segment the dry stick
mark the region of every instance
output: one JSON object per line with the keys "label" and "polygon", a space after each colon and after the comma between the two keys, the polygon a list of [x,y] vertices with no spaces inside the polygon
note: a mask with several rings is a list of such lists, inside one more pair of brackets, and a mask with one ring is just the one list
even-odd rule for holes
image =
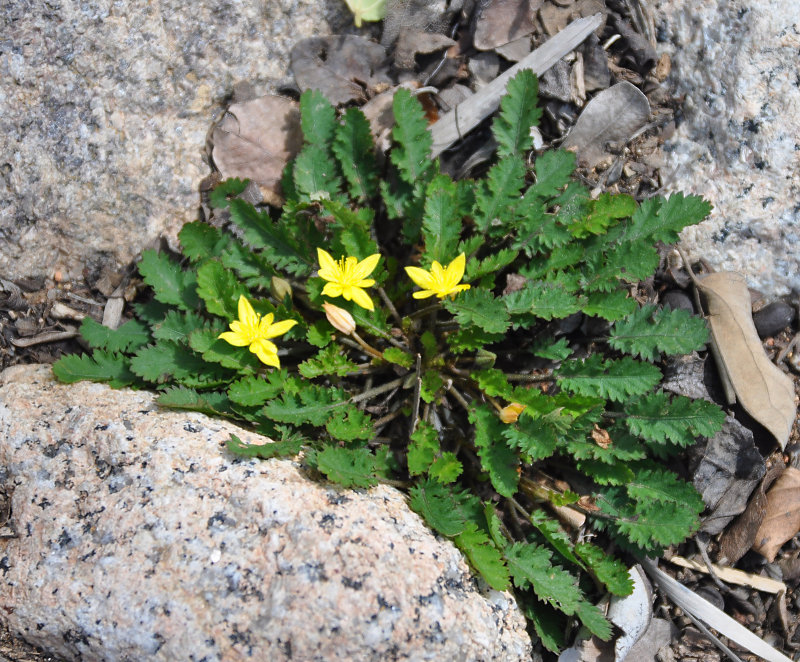
{"label": "dry stick", "polygon": [[405,378],[400,378],[373,388],[371,388],[351,398],[350,402],[354,404],[392,390],[401,386],[405,380]]}
{"label": "dry stick", "polygon": [[54,332],[46,332],[33,337],[25,338],[12,338],[10,342],[16,347],[24,348],[40,344],[60,341],[70,339],[79,335],[78,331],[66,331]]}
{"label": "dry stick", "polygon": [[400,326],[402,327],[402,319],[397,310],[394,304],[388,296],[383,288],[379,286],[377,290],[382,300],[387,307],[389,309],[390,313]]}
{"label": "dry stick", "polygon": [[418,421],[419,415],[421,387],[421,354],[416,353],[415,372],[416,373],[413,400],[413,404],[411,424],[410,433],[413,434],[415,432]]}
{"label": "dry stick", "polygon": [[581,18],[572,22],[563,30],[473,95],[462,102],[432,125],[430,129],[433,139],[431,157],[435,158],[465,134],[470,131],[498,108],[508,81],[523,69],[530,69],[537,75],[541,75],[553,66],[564,56],[581,44],[602,22],[602,14],[596,14],[590,17]]}

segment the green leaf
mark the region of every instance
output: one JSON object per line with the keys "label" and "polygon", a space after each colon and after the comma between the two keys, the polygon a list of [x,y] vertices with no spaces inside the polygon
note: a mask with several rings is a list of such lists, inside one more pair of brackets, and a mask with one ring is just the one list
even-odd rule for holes
{"label": "green leaf", "polygon": [[292,457],[298,455],[304,444],[304,439],[298,436],[279,441],[273,441],[262,444],[245,444],[235,435],[231,435],[225,446],[231,453],[245,457],[254,457],[264,459],[287,457]]}
{"label": "green leaf", "polygon": [[147,285],[153,288],[156,299],[163,303],[175,305],[184,310],[192,310],[196,308],[199,302],[196,290],[196,278],[193,272],[183,272],[180,265],[172,261],[167,255],[151,250],[144,250],[139,265],[139,271]]}
{"label": "green leaf", "polygon": [[231,240],[221,255],[221,263],[228,269],[232,269],[248,288],[258,288],[269,289],[271,282],[271,277],[276,274],[276,270],[265,256],[254,251],[237,240]]}
{"label": "green leaf", "polygon": [[538,598],[568,615],[574,614],[583,598],[582,594],[571,574],[559,567],[552,564],[551,553],[545,547],[518,542],[507,548],[505,555],[514,585],[520,589],[532,588]]}
{"label": "green leaf", "polygon": [[610,622],[605,617],[602,611],[596,606],[584,600],[577,605],[576,614],[582,623],[589,631],[600,639],[607,642],[611,637],[612,631]]}
{"label": "green leaf", "polygon": [[455,482],[463,471],[463,466],[454,453],[450,452],[444,452],[437,458],[433,462],[428,470],[430,477],[441,483],[447,484]]}
{"label": "green leaf", "polygon": [[337,129],[332,149],[347,180],[352,197],[364,200],[374,197],[378,192],[378,175],[373,142],[369,123],[361,110],[356,108],[348,108],[344,113],[343,122]]}
{"label": "green leaf", "polygon": [[462,354],[469,351],[477,350],[501,341],[505,338],[505,332],[499,332],[489,333],[480,328],[471,325],[470,327],[462,328],[452,333],[447,336],[447,342],[451,350],[455,354]]}
{"label": "green leaf", "polygon": [[596,292],[592,293],[587,297],[586,302],[583,306],[583,312],[588,315],[600,317],[608,321],[616,321],[629,315],[635,312],[637,308],[636,302],[633,298],[629,297],[627,292],[623,290],[614,290],[608,293],[602,292]]}
{"label": "green leaf", "polygon": [[674,193],[668,198],[655,197],[644,201],[634,215],[626,231],[625,238],[631,242],[641,239],[646,239],[651,242],[660,241],[670,244],[678,242],[680,231],[687,226],[696,224],[703,220],[711,211],[711,205],[699,196],[685,196],[681,193]]}
{"label": "green leaf", "polygon": [[539,155],[536,159],[534,166],[536,182],[529,190],[528,194],[532,197],[549,198],[556,196],[570,181],[571,176],[575,169],[576,159],[574,152],[562,150],[549,150]]}
{"label": "green leaf", "polygon": [[508,312],[512,315],[524,315],[535,318],[550,320],[554,318],[561,319],[567,317],[580,309],[579,303],[575,296],[559,281],[552,282],[539,281],[535,282],[529,282],[521,289],[504,296],[502,300]]}
{"label": "green leaf", "polygon": [[529,461],[538,461],[550,457],[555,453],[561,434],[569,428],[571,420],[559,411],[555,411],[543,416],[531,416],[526,409],[520,416],[517,423],[502,430],[502,436],[511,447],[518,448],[525,453]]}
{"label": "green leaf", "polygon": [[427,403],[432,403],[435,401],[437,394],[443,385],[443,379],[436,370],[426,370],[422,376],[420,388],[420,398]]}
{"label": "green leaf", "polygon": [[663,458],[668,454],[668,444],[684,447],[691,445],[701,436],[711,437],[722,428],[725,418],[725,412],[715,404],[702,400],[692,400],[683,396],[675,396],[671,399],[665,392],[656,392],[628,403],[625,408],[625,424],[632,434],[639,436],[647,442],[651,450]]}
{"label": "green leaf", "polygon": [[495,276],[504,268],[514,262],[518,256],[518,251],[506,248],[493,253],[482,260],[471,260],[467,263],[466,274],[464,280],[468,282],[475,281],[488,275]]}
{"label": "green leaf", "polygon": [[304,387],[298,394],[283,393],[280,399],[276,399],[268,402],[263,411],[271,420],[296,425],[307,423],[317,426],[323,426],[334,412],[339,408],[349,404],[343,392],[337,388],[315,387],[309,384]]}
{"label": "green leaf", "polygon": [[485,406],[474,408],[469,414],[469,420],[475,425],[475,445],[481,461],[482,468],[488,473],[493,486],[500,495],[509,498],[513,497],[517,492],[519,479],[517,454],[505,442],[502,435],[504,425],[491,409]]}
{"label": "green leaf", "polygon": [[295,159],[293,173],[293,180],[302,201],[311,201],[336,197],[340,192],[342,185],[335,162],[324,147],[316,144],[307,144]]}
{"label": "green leaf", "polygon": [[366,414],[353,405],[347,405],[346,407],[336,410],[326,424],[326,428],[329,434],[335,439],[347,442],[358,440],[371,440],[374,436],[374,431],[372,419]]}
{"label": "green leaf", "polygon": [[334,221],[331,226],[334,236],[331,242],[331,249],[335,253],[349,255],[362,259],[378,252],[377,243],[371,238],[370,229],[374,215],[373,210],[365,208],[354,210],[339,202],[331,200],[323,200],[319,202],[326,211],[332,215]]}
{"label": "green leaf", "polygon": [[626,596],[631,594],[633,590],[633,581],[625,564],[602,551],[599,547],[590,543],[582,542],[576,544],[574,550],[591,572],[607,589],[611,594],[619,596]]}
{"label": "green leaf", "polygon": [[306,339],[311,345],[320,348],[326,347],[332,340],[334,333],[333,328],[327,320],[319,320],[308,327]]}
{"label": "green leaf", "polygon": [[234,197],[239,195],[244,192],[249,182],[247,179],[242,180],[237,178],[229,178],[219,183],[209,194],[209,200],[211,207],[217,209],[227,207],[229,201],[229,197]]}
{"label": "green leaf", "polygon": [[205,361],[197,354],[184,346],[168,341],[160,341],[156,344],[141,348],[131,360],[131,371],[146,380],[155,383],[163,383],[172,379],[186,386],[193,387],[209,387],[223,383],[231,374],[221,367]]}
{"label": "green leaf", "polygon": [[496,227],[503,228],[516,217],[514,211],[519,202],[522,188],[525,182],[526,167],[524,161],[518,157],[501,159],[489,169],[485,180],[476,183],[476,195],[474,219],[477,228],[480,232],[484,233]]}
{"label": "green leaf", "polygon": [[411,508],[425,519],[429,526],[442,535],[449,537],[456,536],[464,531],[469,517],[469,513],[464,504],[474,498],[455,491],[453,488],[431,480],[422,480],[412,487],[409,492]]}
{"label": "green leaf", "polygon": [[472,565],[493,589],[500,591],[506,590],[509,586],[509,572],[498,549],[494,546],[485,532],[479,529],[474,522],[468,522],[466,529],[454,537],[454,543],[467,557]]}
{"label": "green leaf", "polygon": [[324,149],[328,148],[332,142],[337,127],[336,112],[334,108],[321,91],[314,89],[308,89],[302,93],[299,101],[301,120],[301,126],[305,143],[319,146]]}
{"label": "green leaf", "polygon": [[361,27],[362,21],[380,21],[385,17],[387,0],[345,0],[350,10],[354,15],[354,23],[357,28]]}
{"label": "green leaf", "polygon": [[288,374],[286,369],[270,371],[265,377],[252,375],[244,377],[234,382],[229,386],[227,394],[231,401],[239,405],[250,407],[260,405],[267,401],[276,397],[285,390],[290,390],[287,386]]}
{"label": "green leaf", "polygon": [[[208,327],[208,323],[199,313],[191,312],[183,312],[175,310],[170,310],[162,317],[161,321],[154,325],[153,336],[156,340],[166,340],[178,343],[188,344],[189,335],[196,330]],[[220,319],[212,332],[220,333],[224,327]]]}
{"label": "green leaf", "polygon": [[461,326],[473,325],[489,333],[501,333],[507,330],[510,324],[507,310],[503,300],[496,298],[488,291],[481,288],[474,288],[460,293],[454,299],[444,298],[443,303],[445,308],[454,315]]}
{"label": "green leaf", "polygon": [[574,554],[572,541],[557,521],[547,516],[542,509],[537,509],[532,512],[530,520],[549,545],[553,547],[564,559],[580,567],[584,567],[582,563]]}
{"label": "green leaf", "polygon": [[52,369],[56,378],[63,383],[73,383],[79,381],[107,382],[113,388],[122,388],[138,381],[135,374],[130,371],[128,359],[119,354],[106,352],[101,350],[95,350],[91,356],[84,354],[80,355],[74,354],[64,356],[54,363]]}
{"label": "green leaf", "polygon": [[424,421],[419,421],[416,429],[410,436],[410,441],[407,453],[407,461],[409,474],[414,476],[426,473],[440,451],[438,434],[432,425]]}
{"label": "green leaf", "polygon": [[194,389],[183,387],[173,387],[159,394],[157,401],[160,406],[173,409],[196,411],[212,416],[228,415],[231,409],[229,401],[225,393],[211,391],[199,392]]}
{"label": "green leaf", "polygon": [[379,458],[366,448],[346,448],[328,445],[316,455],[317,469],[330,480],[344,487],[356,487],[365,488],[378,484],[378,478],[384,470],[380,463]]}
{"label": "green leaf", "polygon": [[250,297],[246,288],[239,283],[235,275],[216,260],[209,260],[199,267],[197,273],[197,294],[204,301],[207,311],[212,314],[229,319],[238,319],[238,303],[240,296]]}
{"label": "green leaf", "polygon": [[575,238],[583,238],[593,235],[598,235],[606,233],[609,227],[617,220],[631,216],[637,211],[637,204],[633,197],[621,194],[615,195],[603,192],[598,199],[592,201],[589,214],[569,225],[568,230]]}
{"label": "green leaf", "polygon": [[302,362],[298,367],[298,372],[307,379],[311,379],[325,375],[335,376],[343,376],[349,374],[358,372],[358,366],[347,358],[338,345],[331,344],[322,349],[314,356]]}
{"label": "green leaf", "polygon": [[413,365],[415,360],[410,354],[396,347],[389,347],[383,351],[383,358],[389,362],[407,369]]}
{"label": "green leaf", "polygon": [[621,402],[632,396],[645,394],[651,390],[661,381],[662,372],[652,364],[641,362],[627,356],[618,360],[612,359],[604,360],[600,354],[593,354],[587,358],[563,362],[555,374],[558,383],[563,388],[579,395],[594,396]]}
{"label": "green leaf", "polygon": [[396,123],[392,135],[397,145],[391,152],[390,157],[393,164],[398,168],[400,175],[404,181],[412,185],[419,181],[427,182],[433,169],[433,162],[430,157],[430,153],[432,145],[432,137],[427,128],[427,122],[424,111],[419,101],[407,89],[401,88],[394,95],[393,108]]}
{"label": "green leaf", "polygon": [[254,353],[250,352],[248,347],[236,347],[217,337],[219,335],[216,331],[201,329],[193,332],[189,337],[189,345],[194,351],[199,353],[208,366],[215,364],[246,374],[259,371],[262,365]]}
{"label": "green leaf", "polygon": [[538,602],[531,604],[532,601],[522,603],[526,617],[530,620],[534,627],[536,633],[546,649],[557,655],[565,647],[564,636],[566,625],[563,614],[545,604]]}
{"label": "green leaf", "polygon": [[448,175],[440,174],[435,176],[427,187],[425,208],[422,225],[422,234],[425,244],[426,251],[425,255],[428,260],[434,260],[446,267],[456,256],[455,252],[457,247],[462,227],[456,185]]}
{"label": "green leaf", "polygon": [[572,350],[569,346],[567,339],[563,337],[554,343],[547,340],[541,341],[534,346],[531,351],[535,356],[556,361],[561,361],[567,358],[572,354]]}
{"label": "green leaf", "polygon": [[81,335],[92,347],[110,352],[132,352],[150,342],[149,328],[143,322],[136,320],[130,320],[122,325],[116,330],[102,325],[89,317],[85,317],[82,322],[80,328]]}
{"label": "green leaf", "polygon": [[194,261],[206,258],[219,257],[230,241],[228,237],[223,235],[219,229],[204,222],[196,221],[184,225],[179,232],[178,235],[183,255]]}
{"label": "green leaf", "polygon": [[501,397],[507,399],[511,399],[512,388],[507,379],[504,372],[498,369],[486,369],[471,373],[470,377],[477,382],[478,386],[487,396],[494,397]]}
{"label": "green leaf", "polygon": [[[255,249],[262,250],[275,268],[285,270],[294,275],[303,276],[310,274],[313,266],[310,247],[299,244],[299,238],[308,238],[310,231],[307,221],[300,221],[297,217],[296,213],[300,207],[286,206],[280,224],[274,224],[267,213],[258,211],[250,204],[238,198],[230,202],[231,221],[243,230],[245,241]],[[295,226],[290,229],[290,224]]]}
{"label": "green leaf", "polygon": [[647,360],[654,361],[658,359],[661,353],[672,354],[688,354],[703,347],[708,339],[708,331],[704,320],[691,314],[684,310],[660,309],[652,305],[646,305],[613,325],[608,342],[612,348],[639,356]]}
{"label": "green leaf", "polygon": [[538,79],[532,71],[524,69],[515,76],[508,82],[505,95],[501,101],[500,112],[493,122],[492,129],[495,138],[498,144],[497,154],[500,159],[514,156],[519,157],[532,147],[531,128],[537,125],[542,111],[537,107],[538,97]]}

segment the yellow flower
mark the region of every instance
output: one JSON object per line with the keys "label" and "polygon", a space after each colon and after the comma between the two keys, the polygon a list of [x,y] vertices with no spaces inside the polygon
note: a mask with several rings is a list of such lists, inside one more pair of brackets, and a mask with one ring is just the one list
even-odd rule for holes
{"label": "yellow flower", "polygon": [[499,416],[502,422],[508,424],[514,423],[518,420],[519,416],[526,407],[527,406],[519,403],[513,402],[500,410]]}
{"label": "yellow flower", "polygon": [[218,337],[235,346],[248,346],[250,351],[254,353],[262,363],[279,369],[280,365],[276,345],[268,340],[285,333],[297,323],[295,320],[285,320],[273,324],[274,315],[270,313],[263,317],[255,312],[249,301],[241,294],[238,303],[238,311],[239,319],[230,323],[230,331],[221,333]]}
{"label": "yellow flower", "polygon": [[470,284],[459,284],[465,272],[465,255],[463,252],[444,269],[438,261],[433,261],[430,271],[415,267],[404,267],[407,273],[414,283],[423,289],[413,294],[414,299],[422,299],[435,295],[442,299],[448,295],[454,295],[459,292],[470,288]]}
{"label": "yellow flower", "polygon": [[355,257],[342,257],[337,264],[331,255],[322,249],[318,247],[319,276],[328,282],[322,291],[322,295],[333,297],[341,296],[346,300],[352,300],[360,306],[370,311],[374,310],[374,304],[363,288],[369,287],[375,284],[375,280],[367,278],[376,267],[380,258],[379,254],[372,255],[359,262]]}

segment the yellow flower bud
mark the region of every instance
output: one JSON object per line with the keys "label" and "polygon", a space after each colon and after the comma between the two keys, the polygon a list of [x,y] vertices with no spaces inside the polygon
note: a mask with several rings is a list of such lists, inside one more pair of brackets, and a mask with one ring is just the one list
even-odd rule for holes
{"label": "yellow flower bud", "polygon": [[290,282],[285,279],[274,276],[271,279],[271,285],[270,289],[272,294],[278,302],[282,302],[287,294],[291,300],[292,296],[292,288]]}
{"label": "yellow flower bud", "polygon": [[518,419],[520,414],[526,407],[526,405],[514,402],[506,406],[500,411],[499,416],[502,422],[508,424],[515,423]]}
{"label": "yellow flower bud", "polygon": [[351,314],[345,310],[332,304],[325,302],[323,305],[327,319],[334,328],[346,335],[352,334],[356,328],[356,324]]}

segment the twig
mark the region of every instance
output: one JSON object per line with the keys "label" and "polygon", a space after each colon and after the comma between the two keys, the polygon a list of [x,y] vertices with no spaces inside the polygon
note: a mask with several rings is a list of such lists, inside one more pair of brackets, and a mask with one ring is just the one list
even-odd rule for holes
{"label": "twig", "polygon": [[412,416],[411,423],[410,433],[413,434],[416,428],[418,421],[420,404],[421,382],[421,356],[418,352],[416,355],[415,372],[416,372],[415,383],[413,398]]}
{"label": "twig", "polygon": [[377,290],[382,300],[389,310],[392,316],[402,328],[402,319],[399,314],[394,304],[388,296],[383,288],[379,286]]}
{"label": "twig", "polygon": [[553,381],[556,379],[551,375],[536,375],[520,373],[511,373],[505,375],[506,379],[511,382],[516,381],[536,383]]}
{"label": "twig", "polygon": [[14,346],[23,348],[45,343],[55,342],[70,339],[79,335],[78,331],[63,331],[59,332],[53,331],[39,334],[33,337],[25,338],[12,338],[10,341]]}
{"label": "twig", "polygon": [[459,391],[454,387],[452,379],[448,379],[445,384],[445,390],[453,395],[453,396],[465,410],[469,412],[471,408],[469,403]]}
{"label": "twig", "polygon": [[356,403],[370,399],[376,396],[401,386],[406,379],[402,377],[367,390],[351,398],[349,402]]}
{"label": "twig", "polygon": [[431,155],[434,159],[467,132],[471,130],[497,109],[508,82],[512,78],[522,69],[529,69],[538,75],[542,75],[564,56],[581,44],[588,35],[600,26],[602,19],[601,14],[596,14],[590,17],[581,18],[574,21],[563,30],[473,95],[462,102],[430,127],[433,140]]}

